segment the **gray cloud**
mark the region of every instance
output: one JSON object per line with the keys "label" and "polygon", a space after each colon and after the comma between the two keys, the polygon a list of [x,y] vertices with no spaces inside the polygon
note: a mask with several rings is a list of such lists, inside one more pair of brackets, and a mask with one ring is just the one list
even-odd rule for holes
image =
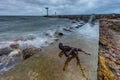
{"label": "gray cloud", "polygon": [[118,0],[114,1],[116,0],[3,0],[1,1],[0,2],[0,15],[45,15],[46,12],[45,7],[49,7],[49,14],[53,15],[56,11],[58,15],[59,14],[83,14],[104,13],[120,13],[120,1]]}

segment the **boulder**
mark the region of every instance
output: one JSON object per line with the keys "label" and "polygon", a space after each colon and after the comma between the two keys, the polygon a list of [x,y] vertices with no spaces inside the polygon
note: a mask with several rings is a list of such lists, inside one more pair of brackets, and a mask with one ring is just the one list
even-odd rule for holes
{"label": "boulder", "polygon": [[14,49],[13,52],[12,50],[8,56],[13,56],[20,55],[21,54],[21,50],[19,49]]}
{"label": "boulder", "polygon": [[25,38],[23,37],[18,37],[14,39],[11,41],[16,41],[14,42],[21,41],[25,41]]}
{"label": "boulder", "polygon": [[63,28],[64,31],[72,32],[72,30],[67,28]]}
{"label": "boulder", "polygon": [[62,32],[55,32],[55,36],[57,37],[61,37],[65,34]]}
{"label": "boulder", "polygon": [[76,23],[76,21],[72,21],[72,23]]}
{"label": "boulder", "polygon": [[80,25],[78,25],[74,28],[79,28],[83,26],[81,23]]}
{"label": "boulder", "polygon": [[23,59],[27,59],[28,58],[35,54],[40,52],[40,49],[38,48],[32,47],[34,48],[27,48],[22,51],[22,53]]}
{"label": "boulder", "polygon": [[9,54],[12,50],[8,47],[7,47],[0,49],[0,56]]}
{"label": "boulder", "polygon": [[99,43],[104,46],[107,46],[108,45],[108,41],[106,37],[102,36],[101,36],[99,40]]}
{"label": "boulder", "polygon": [[26,40],[33,40],[37,38],[33,35],[30,35],[26,37]]}
{"label": "boulder", "polygon": [[13,49],[19,49],[19,44],[14,43],[9,46]]}

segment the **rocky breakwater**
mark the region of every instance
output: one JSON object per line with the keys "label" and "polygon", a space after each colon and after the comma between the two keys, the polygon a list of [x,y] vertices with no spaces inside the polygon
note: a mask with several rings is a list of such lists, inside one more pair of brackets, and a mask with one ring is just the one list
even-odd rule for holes
{"label": "rocky breakwater", "polygon": [[120,80],[120,19],[100,19],[100,35],[99,50],[99,60],[98,75],[98,80]]}

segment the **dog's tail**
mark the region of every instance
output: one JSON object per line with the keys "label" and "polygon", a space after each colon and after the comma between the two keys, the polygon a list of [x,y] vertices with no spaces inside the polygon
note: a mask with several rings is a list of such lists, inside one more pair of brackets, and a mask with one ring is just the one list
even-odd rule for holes
{"label": "dog's tail", "polygon": [[79,48],[78,47],[78,51],[82,52],[88,55],[92,55],[91,54],[86,52]]}

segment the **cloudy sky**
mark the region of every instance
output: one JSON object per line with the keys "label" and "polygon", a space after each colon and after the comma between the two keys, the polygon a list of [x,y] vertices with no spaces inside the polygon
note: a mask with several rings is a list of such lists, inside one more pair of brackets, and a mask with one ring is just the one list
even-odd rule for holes
{"label": "cloudy sky", "polygon": [[60,15],[69,14],[93,14],[98,13],[96,14],[103,13],[120,13],[120,0],[0,0],[0,15],[45,15],[46,13],[45,7],[49,7],[49,14],[53,15],[55,12]]}

